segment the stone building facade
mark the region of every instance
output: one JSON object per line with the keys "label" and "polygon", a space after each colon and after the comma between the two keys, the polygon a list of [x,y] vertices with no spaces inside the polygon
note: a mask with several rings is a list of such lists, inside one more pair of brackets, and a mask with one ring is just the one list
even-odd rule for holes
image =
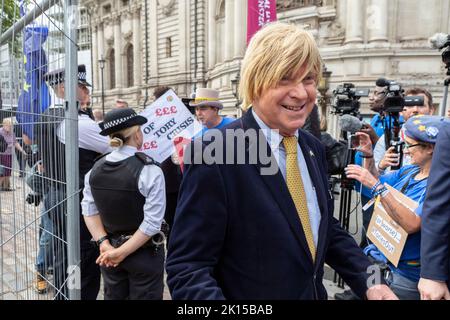
{"label": "stone building facade", "polygon": [[[103,58],[106,62],[103,71],[106,107],[111,107],[116,98],[126,99],[134,106],[142,106],[151,103],[153,90],[157,85],[170,85],[182,97],[188,96],[196,87],[205,86],[220,90],[226,106],[223,113],[238,115],[237,101],[231,83],[239,74],[240,64],[246,48],[246,30],[247,0],[83,0],[82,4],[90,11],[91,18],[94,94],[94,104],[101,105],[101,71],[97,61]],[[398,80],[404,87],[421,86],[431,89],[438,104],[442,97],[445,69],[438,51],[429,48],[427,39],[435,33],[442,32],[448,33],[450,28],[450,2],[445,0],[277,0],[278,20],[297,24],[311,31],[318,42],[326,68],[331,71],[330,92],[339,84],[350,82],[358,86],[373,87],[375,80],[380,77]],[[336,116],[328,117],[331,131],[336,131]],[[366,105],[367,99],[362,98],[362,114],[369,115]]]}

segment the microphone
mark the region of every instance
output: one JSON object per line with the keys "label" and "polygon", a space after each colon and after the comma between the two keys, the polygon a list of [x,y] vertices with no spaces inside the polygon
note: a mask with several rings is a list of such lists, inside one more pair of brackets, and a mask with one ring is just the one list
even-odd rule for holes
{"label": "microphone", "polygon": [[339,123],[342,130],[345,131],[349,132],[354,133],[358,131],[363,127],[363,123],[357,118],[353,116],[346,114],[344,114],[340,119]]}
{"label": "microphone", "polygon": [[376,86],[381,87],[385,87],[390,85],[391,81],[388,80],[384,78],[378,78],[380,79],[376,80]]}
{"label": "microphone", "polygon": [[429,43],[431,48],[434,49],[441,49],[448,45],[450,41],[450,36],[444,33],[436,33],[436,34],[429,38]]}

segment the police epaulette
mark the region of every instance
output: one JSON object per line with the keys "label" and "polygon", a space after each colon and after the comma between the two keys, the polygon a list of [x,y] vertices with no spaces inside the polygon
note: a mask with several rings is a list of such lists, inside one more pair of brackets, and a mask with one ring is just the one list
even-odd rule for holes
{"label": "police epaulette", "polygon": [[135,155],[138,159],[142,161],[145,165],[149,165],[154,164],[159,166],[159,164],[152,158],[144,153],[140,152],[136,152]]}
{"label": "police epaulette", "polygon": [[109,154],[111,153],[109,152],[107,153],[105,153],[96,157],[94,160],[94,163],[103,158]]}

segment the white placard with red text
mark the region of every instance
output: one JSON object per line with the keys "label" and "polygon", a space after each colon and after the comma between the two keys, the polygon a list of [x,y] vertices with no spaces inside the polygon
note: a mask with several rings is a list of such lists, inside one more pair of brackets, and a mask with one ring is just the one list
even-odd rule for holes
{"label": "white placard with red text", "polygon": [[176,151],[174,141],[178,138],[190,139],[198,133],[202,128],[201,124],[196,120],[183,103],[171,89],[153,103],[145,108],[140,114],[148,119],[147,123],[141,126],[144,137],[141,151],[152,157],[156,161],[160,163],[164,161]]}

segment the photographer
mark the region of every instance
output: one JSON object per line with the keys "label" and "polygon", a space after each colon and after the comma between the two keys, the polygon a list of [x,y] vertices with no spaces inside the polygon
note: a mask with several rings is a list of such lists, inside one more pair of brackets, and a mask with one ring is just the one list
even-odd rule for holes
{"label": "photographer", "polygon": [[[376,86],[369,96],[369,105],[371,110],[377,113],[371,120],[370,125],[365,124],[363,128],[359,131],[369,135],[373,147],[380,141],[379,137],[383,136],[387,126],[391,128],[394,122],[394,117],[390,114],[386,114],[384,111],[384,107],[388,90],[388,84],[386,80],[381,78],[376,81]],[[363,207],[370,201],[371,197],[370,190],[356,183],[355,188],[358,193],[361,189],[361,202]],[[373,206],[363,211],[363,224],[364,230],[366,230],[372,216],[373,208]],[[355,164],[362,165],[363,161],[362,153],[357,152],[355,156]],[[366,237],[365,232],[363,232],[362,238],[360,243],[361,247],[365,247],[368,243]],[[399,118],[400,122],[402,122],[403,118]]]}
{"label": "photographer", "polygon": [[[420,237],[422,206],[425,199],[427,183],[435,143],[444,119],[440,117],[428,116],[417,116],[409,119],[405,124],[405,151],[411,158],[411,165],[404,166],[399,170],[385,175],[379,176],[374,164],[372,146],[369,136],[363,133],[356,133],[360,138],[359,149],[365,157],[364,168],[357,165],[351,165],[346,168],[347,177],[357,180],[371,190],[373,198],[380,197],[382,205],[391,218],[403,228],[409,235],[399,261],[398,268],[388,262],[389,271],[386,275],[386,279],[391,288],[400,299],[407,299],[418,300],[420,296],[417,287],[420,275]],[[419,204],[418,208],[414,211],[410,210],[395,198],[388,190],[384,184],[390,185]],[[387,262],[386,258],[371,244],[366,250],[370,256],[381,259]]]}
{"label": "photographer", "polygon": [[[404,106],[402,114],[404,121],[406,121],[413,116],[420,115],[433,115],[435,111],[435,107],[433,105],[433,99],[431,94],[427,90],[420,88],[411,88],[405,94],[405,96],[422,96],[424,100],[423,106]],[[386,150],[386,145],[384,133],[383,134],[378,141],[374,149],[374,156],[375,166],[382,174],[388,167],[398,165],[399,161],[399,154],[395,152],[395,147],[391,147]],[[404,153],[402,161],[402,165],[407,165],[410,163],[410,159],[408,155]],[[404,130],[400,130],[400,141],[404,141]]]}

